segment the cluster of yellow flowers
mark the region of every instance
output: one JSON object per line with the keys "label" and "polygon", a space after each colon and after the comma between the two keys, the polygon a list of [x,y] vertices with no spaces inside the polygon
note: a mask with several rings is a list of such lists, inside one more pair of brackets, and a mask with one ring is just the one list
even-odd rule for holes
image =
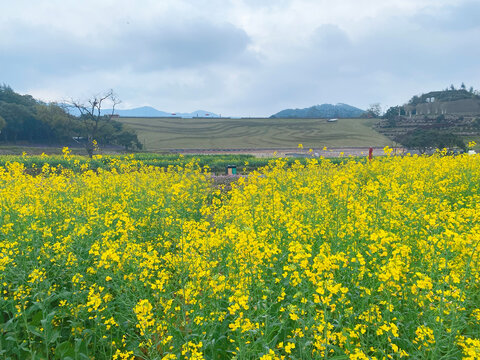
{"label": "cluster of yellow flowers", "polygon": [[[157,168],[122,159],[112,171],[84,169],[76,172],[48,167],[36,176],[27,174],[22,163],[10,163],[0,169],[0,310],[4,320],[0,325],[0,353],[8,358],[27,358],[202,359],[256,358],[260,359],[339,358],[353,359],[448,358],[478,358],[480,349],[480,156],[437,156],[384,157],[365,162],[348,159],[338,165],[323,159],[288,167],[285,159],[274,159],[267,168],[241,178],[228,189],[214,185],[214,178],[193,163],[183,167]],[[66,149],[63,154],[67,161],[75,161]]]}

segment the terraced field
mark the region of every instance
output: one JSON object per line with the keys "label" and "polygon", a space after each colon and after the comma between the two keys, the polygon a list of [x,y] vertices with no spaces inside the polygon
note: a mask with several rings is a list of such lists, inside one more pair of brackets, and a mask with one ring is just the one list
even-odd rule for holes
{"label": "terraced field", "polygon": [[300,142],[306,147],[316,148],[325,146],[332,147],[381,147],[392,144],[391,140],[377,132],[372,127],[376,120],[372,119],[340,119],[336,122],[330,123],[323,119],[280,119],[258,118],[224,119],[212,119],[196,118],[190,119],[168,118],[119,118],[119,121],[123,122],[136,130],[142,143],[144,143],[146,150],[151,151],[169,149],[257,149],[296,148]]}

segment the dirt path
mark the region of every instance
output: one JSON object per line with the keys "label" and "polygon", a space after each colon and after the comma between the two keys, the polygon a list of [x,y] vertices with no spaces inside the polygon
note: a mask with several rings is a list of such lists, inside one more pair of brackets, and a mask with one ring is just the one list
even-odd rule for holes
{"label": "dirt path", "polygon": [[[244,154],[253,155],[257,157],[272,157],[277,156],[281,157],[290,156],[290,157],[295,156],[302,157],[310,155],[309,149],[300,149],[296,148],[284,149],[270,149],[264,148],[266,149],[181,149],[171,150],[172,152],[176,152],[184,154],[191,154],[204,155],[209,154],[213,155],[228,154]],[[318,156],[329,157],[350,156],[368,156],[369,148],[351,147],[345,147],[345,148],[317,149],[316,148],[312,149],[313,156],[320,157]],[[384,154],[383,148],[373,148],[373,156],[383,156]],[[397,154],[401,154],[404,150],[401,148],[393,149]]]}

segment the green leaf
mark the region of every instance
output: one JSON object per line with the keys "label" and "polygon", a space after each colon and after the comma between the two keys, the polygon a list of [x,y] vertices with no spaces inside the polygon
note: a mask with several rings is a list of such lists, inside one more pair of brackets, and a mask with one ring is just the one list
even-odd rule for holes
{"label": "green leaf", "polygon": [[60,330],[55,330],[49,334],[47,341],[49,345],[50,344],[54,343],[60,338],[61,334]]}
{"label": "green leaf", "polygon": [[55,358],[61,359],[74,358],[75,354],[75,349],[73,344],[67,341],[65,341],[56,346],[54,354],[55,353]]}
{"label": "green leaf", "polygon": [[43,335],[38,328],[32,325],[27,325],[27,330],[34,335],[39,337],[43,337]]}

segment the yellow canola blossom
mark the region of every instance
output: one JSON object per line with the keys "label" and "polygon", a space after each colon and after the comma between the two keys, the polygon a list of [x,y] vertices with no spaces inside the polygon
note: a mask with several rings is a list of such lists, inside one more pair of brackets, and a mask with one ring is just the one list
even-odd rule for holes
{"label": "yellow canola blossom", "polygon": [[394,156],[391,148],[384,149],[387,156],[366,162],[343,158],[339,164],[323,159],[288,165],[285,159],[275,158],[267,167],[234,181],[228,189],[216,186],[214,177],[193,163],[166,169],[145,165],[131,157],[125,159],[102,157],[94,161],[110,161],[110,170],[85,166],[66,148],[61,160],[72,162],[74,171],[60,168],[44,156],[36,174],[30,173],[23,164],[12,162],[0,168],[0,308],[4,320],[0,325],[0,352],[7,358],[37,358],[154,359],[301,359],[320,358],[369,359],[427,358],[477,359],[480,352],[480,240],[480,156]]}

